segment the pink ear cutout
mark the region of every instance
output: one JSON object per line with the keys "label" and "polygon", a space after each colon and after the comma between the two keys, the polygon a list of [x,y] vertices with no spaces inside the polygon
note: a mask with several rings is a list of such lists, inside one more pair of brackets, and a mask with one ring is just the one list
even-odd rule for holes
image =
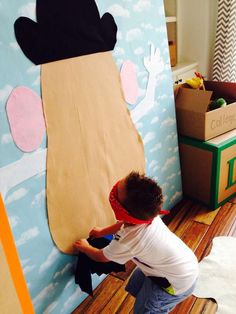
{"label": "pink ear cutout", "polygon": [[138,85],[136,71],[134,64],[131,61],[127,60],[123,63],[120,73],[121,79],[121,83],[123,88],[124,96],[127,103],[131,104],[135,104],[138,97]]}
{"label": "pink ear cutout", "polygon": [[8,100],[6,105],[6,109],[11,131],[13,139],[18,148],[25,152],[30,152],[36,149],[40,146],[45,130],[45,124],[41,99],[35,92],[30,89],[26,87],[21,86],[14,89],[11,93]]}

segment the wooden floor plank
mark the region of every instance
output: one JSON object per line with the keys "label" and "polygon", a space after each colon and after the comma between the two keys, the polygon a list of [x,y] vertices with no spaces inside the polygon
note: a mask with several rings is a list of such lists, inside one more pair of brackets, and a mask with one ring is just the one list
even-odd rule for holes
{"label": "wooden floor plank", "polygon": [[123,284],[123,281],[115,277],[111,276],[107,276],[103,282],[95,289],[94,293],[94,297],[90,297],[90,296],[85,299],[76,310],[71,313],[73,314],[85,314],[83,313],[90,314],[100,314],[105,306]]}
{"label": "wooden floor plank", "polygon": [[124,301],[128,295],[128,292],[125,291],[125,287],[127,283],[126,280],[123,284],[117,291],[114,295],[109,301],[103,309],[102,313],[107,314],[112,313],[116,313],[121,306]]}
{"label": "wooden floor plank", "polygon": [[188,218],[186,218],[186,216],[188,217],[190,212],[191,213],[193,211],[194,205],[192,201],[188,200],[184,205],[181,209],[180,207],[179,213],[178,211],[176,215],[169,223],[166,223],[165,216],[163,220],[166,224],[167,224],[169,229],[173,232],[177,232],[175,231],[179,229],[182,224],[183,221],[187,221]]}
{"label": "wooden floor plank", "polygon": [[210,227],[207,231],[197,248],[195,252],[196,256],[197,256],[199,261],[205,256],[208,255],[211,249],[211,244],[214,237],[222,235],[226,235],[229,233],[230,229],[231,228],[236,215],[236,210],[235,205],[230,203],[226,203],[217,214]]}
{"label": "wooden floor plank", "polygon": [[133,308],[135,300],[135,298],[128,294],[124,301],[116,312],[113,312],[113,314],[115,313],[116,314],[122,314],[129,313],[131,314],[133,312]]}
{"label": "wooden floor plank", "polygon": [[185,231],[180,237],[194,252],[195,250],[199,244],[199,243],[203,238],[209,228],[209,226],[198,222],[193,221],[188,227]]}
{"label": "wooden floor plank", "polygon": [[212,300],[208,299],[198,298],[194,304],[189,314],[215,314],[217,309],[217,304]]}
{"label": "wooden floor plank", "polygon": [[195,221],[206,224],[211,225],[211,224],[215,218],[220,209],[220,208],[213,210],[212,211],[205,207],[202,207],[200,211],[197,214],[194,219],[194,221]]}

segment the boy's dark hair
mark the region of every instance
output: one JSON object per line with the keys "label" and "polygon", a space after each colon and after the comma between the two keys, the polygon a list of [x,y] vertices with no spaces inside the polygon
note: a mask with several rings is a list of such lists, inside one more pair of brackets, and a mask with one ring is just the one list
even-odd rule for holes
{"label": "boy's dark hair", "polygon": [[134,217],[143,220],[148,220],[155,217],[158,213],[161,208],[163,201],[162,189],[159,186],[154,180],[150,178],[140,174],[137,172],[131,172],[125,179],[126,197],[124,202],[124,206],[127,211]]}

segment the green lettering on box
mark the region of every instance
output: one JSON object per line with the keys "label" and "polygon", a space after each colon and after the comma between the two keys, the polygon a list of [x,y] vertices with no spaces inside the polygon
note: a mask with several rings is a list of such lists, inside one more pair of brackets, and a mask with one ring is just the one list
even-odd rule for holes
{"label": "green lettering on box", "polygon": [[229,165],[228,179],[228,183],[226,189],[230,188],[231,187],[235,184],[236,184],[236,179],[234,182],[233,179],[234,169],[234,165],[236,158],[236,157],[235,157],[231,159],[227,162]]}

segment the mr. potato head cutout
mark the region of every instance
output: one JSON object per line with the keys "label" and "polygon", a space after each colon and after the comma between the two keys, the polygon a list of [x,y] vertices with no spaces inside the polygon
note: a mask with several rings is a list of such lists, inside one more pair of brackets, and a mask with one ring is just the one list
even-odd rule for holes
{"label": "mr. potato head cutout", "polygon": [[64,0],[36,0],[36,11],[37,23],[25,17],[21,17],[15,21],[15,33],[17,41],[26,56],[35,64],[41,64],[41,83],[43,107],[48,139],[47,162],[47,207],[50,230],[55,243],[60,250],[65,253],[73,253],[72,244],[79,238],[86,238],[92,227],[97,226],[105,226],[115,222],[115,218],[108,199],[110,190],[115,182],[124,177],[131,171],[145,172],[145,161],[143,143],[130,117],[122,90],[119,73],[111,53],[116,42],[117,27],[112,16],[106,12],[101,18],[94,0],[72,0],[68,2]]}

